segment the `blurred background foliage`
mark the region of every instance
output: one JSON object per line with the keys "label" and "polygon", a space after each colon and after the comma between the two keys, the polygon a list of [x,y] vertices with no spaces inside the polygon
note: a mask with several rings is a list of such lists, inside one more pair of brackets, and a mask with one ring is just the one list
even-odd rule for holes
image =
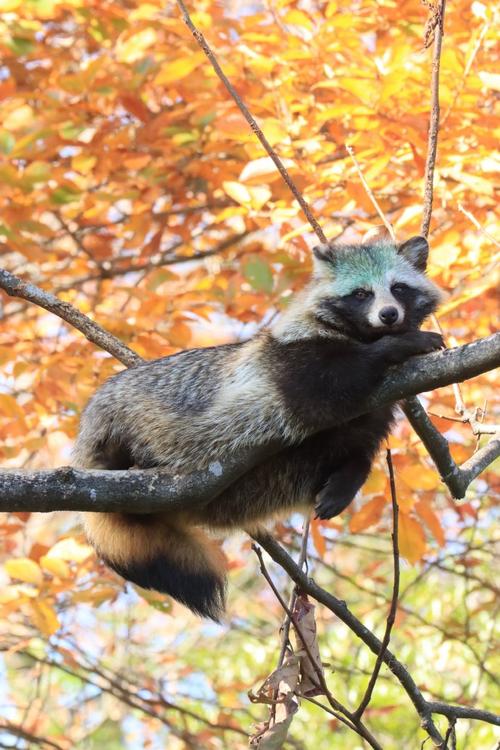
{"label": "blurred background foliage", "polygon": [[[309,248],[317,242],[291,195],[187,30],[173,1],[0,0],[0,265],[71,302],[147,358],[161,357],[185,348],[245,339],[282,309],[310,272]],[[201,749],[246,748],[248,731],[268,710],[248,703],[247,691],[263,680],[276,663],[282,612],[258,570],[247,539],[241,534],[224,545],[231,571],[227,622],[221,627],[201,622],[164,597],[127,586],[100,564],[86,545],[73,515],[30,516],[16,513],[0,516],[0,747]],[[197,0],[190,9],[227,73],[316,213],[328,238],[354,241],[379,222],[344,146],[352,144],[371,187],[401,240],[420,231],[429,105],[430,50],[423,47],[427,9],[416,0],[214,2]],[[402,592],[391,646],[429,697],[494,709],[493,625],[496,612],[493,533],[494,479],[491,469],[472,485],[464,502],[453,503],[416,437],[402,420],[391,440],[401,514]],[[454,0],[447,7],[441,79],[442,116],[432,225],[430,275],[451,294],[438,316],[450,346],[490,334],[499,310],[495,289],[494,150],[499,142],[495,105],[500,85],[495,53],[495,20],[489,3]],[[50,467],[68,462],[81,408],[100,382],[123,367],[60,320],[26,302],[2,297],[0,328],[0,459],[3,466]],[[310,571],[380,636],[383,630],[392,588],[391,518],[387,476],[381,460],[353,506],[338,520],[312,524]],[[322,654],[332,692],[348,705],[357,705],[373,667],[374,658],[332,614],[318,607],[317,618]],[[419,748],[424,737],[407,698],[384,667],[366,720],[385,749]],[[294,721],[288,746],[300,750],[362,748],[361,740],[306,701]],[[470,456],[478,443],[469,426],[456,421],[455,396],[451,387],[426,396],[426,403],[458,462]],[[461,386],[464,404],[492,421],[493,378],[490,373]],[[459,748],[494,748],[493,727],[459,722]],[[299,549],[302,519],[294,517],[276,526],[276,533],[291,552]],[[290,582],[271,565],[276,582],[286,591]]]}

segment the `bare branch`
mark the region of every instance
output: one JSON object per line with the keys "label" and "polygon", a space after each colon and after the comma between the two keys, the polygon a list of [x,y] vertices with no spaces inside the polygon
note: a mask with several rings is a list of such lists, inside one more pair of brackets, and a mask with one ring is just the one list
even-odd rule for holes
{"label": "bare branch", "polygon": [[448,442],[434,426],[417,398],[413,397],[406,400],[403,406],[405,414],[422,441],[435,464],[443,481],[447,486],[454,497],[458,499],[463,498],[470,483],[496,458],[500,455],[500,435],[495,435],[483,448],[478,451],[459,468],[451,456]]}
{"label": "bare branch", "polygon": [[360,718],[370,702],[372,695],[389,642],[397,611],[399,593],[400,577],[399,551],[398,530],[399,511],[398,507],[394,474],[390,448],[386,450],[386,458],[389,472],[393,521],[392,543],[393,553],[393,566],[394,572],[393,589],[390,608],[386,623],[386,627],[382,643],[381,649],[377,657],[374,669],[369,681],[365,694],[360,703],[354,715]]}
{"label": "bare branch", "polygon": [[212,248],[194,253],[188,256],[180,256],[172,253],[186,243],[182,240],[175,242],[165,251],[143,261],[128,263],[129,258],[117,258],[114,262],[101,264],[100,271],[76,278],[56,287],[56,292],[72,289],[88,282],[114,278],[131,273],[147,272],[156,268],[183,263],[198,261],[220,254],[252,233],[250,229],[223,240]]}
{"label": "bare branch", "polygon": [[327,239],[312,212],[310,207],[303,197],[281,161],[245,104],[224,73],[215,55],[208,44],[204,36],[195,26],[183,0],[176,0],[182,14],[183,19],[199,45],[209,60],[217,75],[236,103],[252,130],[276,166],[282,177],[302,209],[308,221],[321,243],[327,244]]}
{"label": "bare branch", "polygon": [[473,214],[466,210],[460,202],[458,208],[473,224],[478,230],[482,234],[488,238],[495,246],[500,247],[500,243],[495,237],[482,227],[478,220],[473,216]]}
{"label": "bare branch", "polygon": [[434,181],[434,172],[436,160],[439,129],[440,106],[439,97],[440,60],[441,56],[442,42],[444,30],[444,19],[446,0],[438,0],[438,4],[435,9],[435,21],[431,87],[431,113],[429,126],[428,143],[424,182],[425,186],[423,216],[421,230],[423,236],[428,237],[432,214]]}
{"label": "bare branch", "polygon": [[381,208],[365,178],[362,171],[353,149],[351,145],[346,145],[346,149],[351,157],[355,166],[363,186],[374,207],[379,215],[391,238],[395,243],[396,239],[394,230],[391,224],[386,217]]}
{"label": "bare branch", "polygon": [[152,513],[164,509],[174,510],[196,505],[202,505],[215,497],[268,455],[278,451],[282,446],[276,443],[240,451],[237,457],[214,461],[206,468],[187,475],[171,475],[156,469],[111,471],[107,470],[82,470],[71,467],[62,467],[52,470],[41,470],[27,471],[15,469],[0,470],[0,512],[14,511],[47,512],[62,510],[77,511]]}
{"label": "bare branch", "polygon": [[[370,649],[377,656],[382,650],[382,643],[348,608],[346,603],[323,589],[311,578],[298,567],[294,561],[275,539],[270,534],[262,530],[252,536],[256,542],[269,554],[271,558],[285,570],[301,590],[325,606],[331,611],[355,633]],[[427,702],[408,671],[396,658],[388,648],[383,654],[383,661],[400,682],[408,694],[421,718],[423,726],[435,742],[438,747],[443,744],[443,739],[434,724]]]}
{"label": "bare branch", "polygon": [[61,300],[50,293],[44,291],[33,284],[28,283],[7,271],[0,269],[0,286],[9,296],[23,298],[53,313],[67,322],[82,333],[90,341],[111,354],[128,367],[132,367],[142,363],[143,359],[115,337],[68,303]]}
{"label": "bare branch", "polygon": [[500,726],[500,716],[488,711],[471,707],[459,705],[451,705],[438,701],[429,701],[428,705],[431,712],[443,715],[450,719],[467,719],[483,721],[493,725]]}
{"label": "bare branch", "polygon": [[[253,544],[252,547],[258,557],[261,572],[293,625],[311,664],[314,670],[317,682],[317,686],[322,690],[333,710],[339,713],[334,714],[338,720],[345,724],[352,730],[365,739],[374,750],[383,750],[378,742],[365,727],[360,720],[360,716],[353,714],[344,706],[335,699],[327,685],[321,665],[317,663],[302,632],[299,624],[293,612],[287,605],[274,583],[265,566],[261,550],[257,545]],[[347,717],[348,721],[343,717]]]}

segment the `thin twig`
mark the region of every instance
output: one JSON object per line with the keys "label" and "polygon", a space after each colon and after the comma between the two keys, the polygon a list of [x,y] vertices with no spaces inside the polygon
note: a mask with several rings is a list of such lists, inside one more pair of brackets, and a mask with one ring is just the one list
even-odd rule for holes
{"label": "thin twig", "polygon": [[474,225],[478,230],[478,231],[490,240],[495,246],[500,247],[500,242],[492,235],[486,230],[482,227],[478,220],[474,217],[472,213],[465,209],[461,203],[459,203],[458,208]]}
{"label": "thin twig", "polygon": [[358,161],[354,153],[352,146],[346,144],[346,149],[352,159],[361,181],[366,192],[393,241],[395,242],[396,238],[394,230],[391,224],[386,217],[367,182],[364,176]]}
{"label": "thin twig", "polygon": [[[274,538],[274,537],[262,528],[253,535],[254,540],[268,553],[270,557],[286,571],[302,591],[324,605],[331,611],[378,656],[382,648],[382,643],[348,608],[345,602],[339,599],[319,586],[313,579],[300,570],[293,559]],[[383,654],[383,661],[400,682],[410,698],[421,718],[422,724],[439,748],[442,744],[443,739],[432,719],[432,715],[427,702],[408,671],[388,648]]]}
{"label": "thin twig", "polygon": [[[89,282],[102,280],[135,273],[148,272],[157,268],[184,263],[198,261],[220,254],[253,233],[249,230],[239,233],[223,240],[211,249],[200,251],[188,256],[171,254],[177,249],[185,244],[184,240],[177,241],[170,247],[161,253],[155,255],[148,259],[123,265],[127,258],[119,258],[110,263],[106,262],[102,264],[99,272],[76,278],[68,282],[58,285],[55,289],[56,293],[72,289]],[[197,234],[193,234],[192,239],[202,235],[207,229],[203,229]]]}
{"label": "thin twig", "polygon": [[[286,615],[281,628],[282,635],[281,640],[280,654],[278,661],[278,667],[282,666],[286,651],[289,639],[290,619],[287,613]],[[310,520],[309,518],[305,520],[302,536],[302,540],[298,563],[299,567],[303,569],[306,560],[308,539],[309,535]],[[297,595],[297,589],[294,585],[288,605],[290,611],[293,611]]]}
{"label": "thin twig", "polygon": [[440,63],[444,27],[444,19],[446,0],[439,0],[439,4],[436,9],[438,15],[434,36],[431,85],[431,113],[429,127],[427,156],[426,160],[424,184],[424,201],[421,233],[424,237],[428,236],[432,214],[434,183],[434,173],[436,160],[439,129],[439,118],[440,114],[439,91]]}
{"label": "thin twig", "polygon": [[459,86],[457,87],[442,119],[442,126],[446,122],[460,95],[464,87],[466,79],[472,67],[474,61],[480,48],[484,38],[489,30],[491,24],[491,20],[486,20],[483,26],[464,68],[464,71]]}
{"label": "thin twig", "polygon": [[443,481],[449,489],[453,497],[457,499],[463,498],[470,483],[496,458],[500,455],[500,435],[495,433],[488,443],[460,466],[457,465],[451,455],[448,442],[432,423],[417,397],[406,398],[403,407],[404,413],[414,429],[417,433],[435,464]]}
{"label": "thin twig", "polygon": [[380,652],[377,657],[376,663],[364,696],[361,701],[358,708],[355,712],[355,716],[361,717],[370,702],[377,679],[383,662],[384,656],[390,641],[391,633],[395,621],[397,610],[399,593],[400,575],[398,528],[399,512],[397,500],[393,465],[390,448],[386,452],[386,458],[389,472],[393,522],[392,540],[393,558],[393,566],[394,572],[392,597],[384,635]]}
{"label": "thin twig", "polygon": [[382,750],[382,747],[366,728],[358,717],[353,714],[342,704],[336,700],[329,689],[320,665],[318,665],[316,660],[310,649],[306,639],[294,614],[289,608],[275,585],[265,566],[261,550],[258,545],[252,543],[252,548],[255,552],[258,558],[261,572],[271,588],[277,599],[292,623],[301,641],[310,662],[315,672],[318,682],[317,687],[320,687],[333,710],[337,712],[336,717],[353,731],[366,740],[371,747],[375,750]]}
{"label": "thin twig", "polygon": [[[289,642],[289,636],[291,620],[287,613],[286,614],[281,627],[281,639],[280,650],[277,667],[279,669],[283,664],[286,655]],[[301,546],[298,563],[299,567],[303,569],[306,560],[308,539],[309,535],[310,519],[307,518],[304,523]],[[297,587],[294,585],[288,604],[288,609],[293,612],[297,596]],[[273,720],[276,712],[276,703],[273,703],[271,710],[271,717]],[[278,695],[278,688],[275,689],[274,699],[276,702]]]}
{"label": "thin twig", "polygon": [[281,161],[245,104],[223,71],[215,55],[208,44],[204,36],[195,26],[183,0],[176,0],[182,14],[184,21],[199,45],[209,60],[217,75],[235,102],[256,136],[274,163],[285,182],[301,207],[308,221],[321,243],[327,244],[327,239],[312,212],[310,207],[303,197]]}

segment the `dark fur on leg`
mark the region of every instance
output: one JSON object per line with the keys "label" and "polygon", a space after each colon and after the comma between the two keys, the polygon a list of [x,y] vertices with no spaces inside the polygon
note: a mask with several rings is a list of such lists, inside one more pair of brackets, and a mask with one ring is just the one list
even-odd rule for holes
{"label": "dark fur on leg", "polygon": [[315,509],[315,517],[324,520],[340,514],[351,502],[358,491],[365,482],[371,467],[371,460],[364,456],[358,456],[349,461],[337,471],[331,474],[325,486],[318,494]]}

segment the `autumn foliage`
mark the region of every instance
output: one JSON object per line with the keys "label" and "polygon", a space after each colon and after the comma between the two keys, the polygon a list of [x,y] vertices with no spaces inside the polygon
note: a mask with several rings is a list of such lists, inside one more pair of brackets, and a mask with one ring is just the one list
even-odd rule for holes
{"label": "autumn foliage", "polygon": [[[244,339],[281,310],[310,273],[310,247],[318,242],[301,210],[183,22],[175,1],[0,0],[0,265],[75,305],[148,360],[187,348]],[[99,747],[244,748],[253,722],[262,719],[262,707],[250,707],[245,693],[263,679],[276,662],[282,611],[262,577],[244,536],[229,541],[225,548],[231,568],[228,623],[222,628],[207,627],[161,596],[128,587],[97,562],[71,515],[38,516],[12,513],[0,516],[0,648],[6,652],[0,683],[0,737],[19,738],[19,747],[93,748]],[[429,112],[430,47],[425,48],[427,8],[415,0],[362,0],[358,3],[273,1],[244,3],[192,2],[193,19],[313,210],[328,238],[357,239],[380,222],[345,146],[352,145],[364,175],[399,239],[420,232]],[[403,587],[392,644],[395,651],[434,698],[490,708],[492,629],[495,592],[490,531],[493,501],[491,467],[475,482],[461,503],[452,501],[422,444],[403,419],[391,440],[399,510],[399,545],[403,563]],[[499,247],[494,237],[495,103],[500,84],[494,54],[494,16],[490,5],[458,0],[447,6],[441,68],[441,121],[431,234],[430,276],[450,293],[438,316],[450,347],[493,333],[498,307],[494,269]],[[51,467],[67,463],[82,407],[100,382],[123,367],[56,317],[28,303],[3,296],[0,324],[0,461],[3,467]],[[346,601],[369,628],[383,629],[391,588],[391,495],[383,456],[353,506],[339,520],[312,523],[309,566],[319,581]],[[492,373],[425,396],[424,404],[460,464],[484,441],[455,411],[458,402],[485,425],[494,421],[494,382]],[[329,612],[318,612],[318,631],[333,693],[343,699],[362,694],[373,660]],[[425,736],[387,670],[366,718],[385,748],[418,748]],[[358,748],[361,741],[333,718],[305,702],[290,732],[297,748]],[[464,721],[460,731],[471,747],[492,747],[493,728]],[[276,532],[291,553],[299,549],[300,517],[279,523]],[[286,589],[287,580],[271,567],[277,583]]]}

